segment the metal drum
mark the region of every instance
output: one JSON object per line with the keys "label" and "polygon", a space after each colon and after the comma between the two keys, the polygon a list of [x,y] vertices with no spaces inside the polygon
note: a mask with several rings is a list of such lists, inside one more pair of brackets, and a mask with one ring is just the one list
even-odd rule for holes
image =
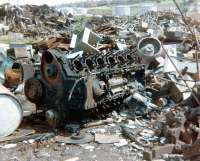
{"label": "metal drum", "polygon": [[0,138],[3,137],[7,136],[11,134],[17,129],[21,122],[23,117],[23,113],[21,105],[17,99],[8,89],[1,85],[0,86]]}

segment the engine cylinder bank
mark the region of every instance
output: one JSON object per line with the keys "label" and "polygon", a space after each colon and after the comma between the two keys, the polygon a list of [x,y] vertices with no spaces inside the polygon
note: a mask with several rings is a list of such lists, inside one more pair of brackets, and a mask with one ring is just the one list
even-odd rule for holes
{"label": "engine cylinder bank", "polygon": [[[44,52],[42,56],[41,69],[42,73],[41,78],[38,79],[32,78],[28,80],[25,85],[25,94],[30,101],[36,104],[38,108],[44,105],[44,109],[46,112],[46,117],[49,123],[55,125],[58,121],[53,119],[63,118],[67,117],[69,111],[88,111],[102,106],[102,108],[106,105],[114,106],[119,100],[123,101],[123,99],[129,96],[135,87],[135,82],[141,80],[141,73],[145,73],[143,65],[136,65],[137,56],[130,50],[126,51],[124,54],[121,52],[102,56],[100,55],[84,55],[75,59],[69,59],[57,50],[51,49]],[[128,63],[125,62],[129,59]]]}

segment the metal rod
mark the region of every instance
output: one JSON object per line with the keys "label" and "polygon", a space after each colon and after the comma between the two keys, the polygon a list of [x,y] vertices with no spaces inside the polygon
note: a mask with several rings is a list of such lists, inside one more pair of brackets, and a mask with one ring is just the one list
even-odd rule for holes
{"label": "metal rod", "polygon": [[197,68],[197,73],[199,76],[199,68],[198,55],[198,50],[196,48],[195,53],[195,55]]}
{"label": "metal rod", "polygon": [[189,30],[190,32],[194,37],[197,44],[197,47],[199,51],[199,47],[200,45],[197,39],[197,37],[195,33],[196,32],[193,32],[191,28],[187,22],[185,17],[182,12],[177,2],[175,1],[177,0],[173,0],[173,1],[180,13],[182,17],[182,19],[185,24]]}
{"label": "metal rod", "polygon": [[196,36],[195,36],[197,44],[197,47],[195,51],[196,52],[195,57],[196,55],[196,59],[197,71],[197,80],[199,80],[199,41],[198,41]]}
{"label": "metal rod", "polygon": [[183,14],[177,2],[175,1],[177,0],[173,0],[173,1],[180,13],[185,24],[193,36],[194,35],[196,38],[195,34],[190,27],[187,22],[184,15]]}
{"label": "metal rod", "polygon": [[193,32],[191,28],[187,22],[185,17],[182,12],[177,2],[175,1],[177,0],[173,0],[173,1],[180,13],[182,17],[182,19],[185,24],[191,33],[194,37],[197,44],[196,54],[194,55],[196,55],[196,59],[197,71],[197,76],[199,75],[199,71],[198,56],[198,52],[200,48],[200,46],[199,42],[195,33],[195,31]]}
{"label": "metal rod", "polygon": [[199,106],[200,104],[200,102],[193,90],[192,90],[184,79],[182,74],[180,72],[171,58],[162,44],[161,45],[161,46],[166,56],[167,56],[174,67],[176,71],[180,76],[183,81],[188,89],[191,93],[193,97]]}

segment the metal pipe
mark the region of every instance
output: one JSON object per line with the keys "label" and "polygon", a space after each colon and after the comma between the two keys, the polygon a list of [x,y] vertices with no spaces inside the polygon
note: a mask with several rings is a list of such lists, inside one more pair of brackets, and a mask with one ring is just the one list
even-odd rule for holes
{"label": "metal pipe", "polygon": [[182,19],[185,24],[193,36],[194,35],[196,38],[195,34],[187,23],[187,22],[184,15],[183,14],[177,2],[175,1],[177,0],[173,0],[173,1],[175,5],[179,11],[182,17]]}
{"label": "metal pipe", "polygon": [[[199,75],[199,68],[198,55],[199,55],[197,49],[195,51],[196,64],[197,66],[196,65],[197,69],[197,74]],[[199,76],[198,78],[199,81]]]}

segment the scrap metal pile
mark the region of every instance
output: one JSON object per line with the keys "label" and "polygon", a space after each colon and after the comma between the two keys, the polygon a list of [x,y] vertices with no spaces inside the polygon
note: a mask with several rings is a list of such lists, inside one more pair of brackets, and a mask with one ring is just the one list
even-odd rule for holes
{"label": "scrap metal pile", "polygon": [[[137,37],[152,35],[157,37],[162,36],[160,37],[164,36],[165,40],[174,41],[181,41],[185,38],[190,38],[191,34],[184,22],[180,14],[172,12],[155,12],[151,11],[153,12],[148,12],[143,15],[137,15],[133,17],[124,18],[114,17],[109,17],[103,16],[102,18],[96,17],[92,18],[88,23],[88,26],[90,26],[92,30],[100,34],[108,35],[112,36],[114,35],[118,37],[116,38],[125,38],[127,39],[134,38],[133,35]],[[193,17],[185,17],[186,20],[188,24],[196,30],[199,31],[200,29],[199,25],[200,23],[198,20]]]}
{"label": "scrap metal pile", "polygon": [[[120,122],[121,128],[121,133],[127,138],[145,147],[144,156],[146,160],[151,160],[152,157],[161,158],[163,153],[173,153],[184,154],[185,159],[198,160],[199,155],[197,151],[192,150],[199,147],[200,117],[200,93],[199,82],[200,78],[199,65],[199,43],[200,25],[189,18],[182,17],[177,14],[166,12],[149,12],[144,15],[137,16],[126,21],[123,19],[115,19],[111,20],[112,26],[121,26],[115,28],[103,23],[109,21],[103,17],[101,21],[93,20],[89,22],[96,33],[86,27],[79,35],[73,35],[72,38],[52,38],[47,42],[38,44],[34,56],[28,59],[15,59],[15,63],[22,61],[26,66],[22,71],[19,66],[8,63],[10,57],[4,58],[1,65],[2,73],[2,84],[9,87],[5,84],[14,83],[8,79],[17,75],[17,71],[22,72],[23,79],[25,75],[24,71],[27,71],[27,66],[35,72],[31,73],[23,80],[19,76],[19,83],[25,83],[24,91],[28,100],[36,105],[37,110],[44,111],[48,123],[55,128],[64,126],[76,117],[82,125],[84,120],[89,115],[98,118],[103,113],[113,110],[113,107],[117,108],[127,107],[131,111],[125,116],[135,121],[140,117],[140,121],[145,123],[145,127],[141,124],[134,128],[128,122]],[[24,9],[29,10],[35,10],[30,6],[25,6]],[[15,55],[19,52],[14,47]],[[55,13],[51,10],[47,9],[48,12]],[[116,113],[115,118],[119,117]]]}
{"label": "scrap metal pile", "polygon": [[34,78],[27,80],[25,86],[25,93],[27,97],[31,102],[36,103],[38,108],[48,109],[46,115],[49,122],[55,121],[53,125],[57,124],[70,117],[70,109],[80,113],[84,110],[88,110],[97,109],[99,105],[105,110],[114,106],[119,106],[125,98],[136,92],[139,87],[140,83],[144,83],[144,66],[139,64],[138,63],[138,57],[133,50],[127,48],[124,50],[120,50],[115,44],[107,46],[106,41],[112,41],[107,38],[102,38],[97,35],[86,28],[81,36],[74,41],[72,37],[72,43],[75,43],[75,49],[69,52],[64,52],[54,49],[44,51],[42,55],[41,66],[41,75],[40,79]]}
{"label": "scrap metal pile", "polygon": [[9,27],[8,28],[5,32],[15,32],[22,33],[27,37],[34,37],[38,36],[42,37],[45,36],[52,35],[52,33],[57,33],[66,31],[70,24],[71,20],[61,12],[59,12],[56,10],[46,5],[41,6],[31,5],[17,6],[13,6],[9,4],[5,4],[0,6],[0,22],[5,25]]}
{"label": "scrap metal pile", "polygon": [[[45,108],[47,120],[53,125],[57,124],[70,117],[70,110],[75,111],[92,110],[98,111],[99,107],[104,109],[104,111],[114,106],[119,106],[123,103],[130,108],[134,109],[134,115],[141,116],[153,119],[165,115],[166,119],[159,120],[153,127],[158,138],[165,137],[165,143],[174,144],[180,148],[177,149],[171,146],[178,153],[185,151],[182,145],[195,143],[198,137],[198,130],[199,126],[197,105],[199,102],[198,85],[199,75],[197,58],[198,54],[198,44],[190,32],[180,16],[170,13],[154,13],[152,12],[137,18],[129,24],[124,25],[123,30],[119,31],[118,39],[113,40],[107,36],[100,37],[86,28],[83,33],[72,37],[72,51],[64,52],[57,50],[50,50],[43,52],[41,66],[41,75],[40,79],[32,78],[26,82],[25,93],[29,100],[37,104],[37,106]],[[199,34],[199,28],[192,28],[198,36]],[[105,30],[95,30],[97,31],[105,33]],[[147,70],[144,77],[144,68]],[[197,88],[196,93],[193,88]],[[154,157],[158,157],[155,153]],[[187,149],[185,154],[188,154]]]}

